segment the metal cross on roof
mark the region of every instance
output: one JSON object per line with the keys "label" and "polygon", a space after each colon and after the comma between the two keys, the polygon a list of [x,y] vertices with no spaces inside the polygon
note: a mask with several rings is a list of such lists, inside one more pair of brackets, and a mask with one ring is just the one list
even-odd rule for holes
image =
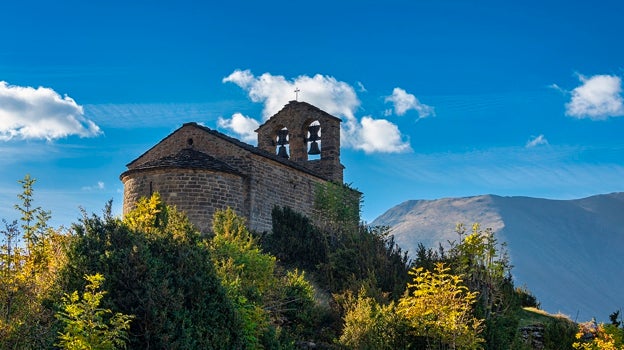
{"label": "metal cross on roof", "polygon": [[296,95],[296,99],[294,100],[298,101],[298,94],[300,91],[300,89],[296,87],[294,91]]}

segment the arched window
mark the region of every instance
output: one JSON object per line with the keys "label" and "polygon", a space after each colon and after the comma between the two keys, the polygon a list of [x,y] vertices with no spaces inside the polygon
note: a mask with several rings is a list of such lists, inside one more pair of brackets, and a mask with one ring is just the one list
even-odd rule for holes
{"label": "arched window", "polygon": [[280,157],[289,158],[290,151],[288,146],[289,142],[289,137],[288,130],[285,126],[281,129],[277,130],[276,137],[276,154]]}
{"label": "arched window", "polygon": [[313,160],[321,158],[321,126],[319,121],[315,120],[307,126],[306,140],[308,160]]}

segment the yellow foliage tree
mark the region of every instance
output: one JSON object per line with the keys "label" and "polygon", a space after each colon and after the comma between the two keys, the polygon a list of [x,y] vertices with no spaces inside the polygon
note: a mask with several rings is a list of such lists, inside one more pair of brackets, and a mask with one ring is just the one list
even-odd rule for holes
{"label": "yellow foliage tree", "polygon": [[416,336],[426,338],[430,348],[471,349],[479,349],[483,340],[480,336],[483,320],[475,318],[473,314],[473,306],[477,297],[477,292],[470,292],[468,288],[463,285],[461,276],[455,275],[449,273],[450,268],[446,267],[443,263],[437,263],[433,272],[428,271],[421,268],[414,269],[409,273],[413,276],[413,283],[408,283],[408,289],[405,295],[399,301],[397,312],[408,320]]}
{"label": "yellow foliage tree", "polygon": [[576,340],[573,344],[573,348],[579,350],[624,350],[624,330],[620,329],[613,325],[596,324],[594,321],[579,324],[579,329],[576,335]]}
{"label": "yellow foliage tree", "polygon": [[59,269],[65,265],[66,259],[64,248],[71,237],[67,234],[46,225],[51,213],[34,206],[34,184],[36,180],[27,175],[18,183],[22,184],[23,192],[17,196],[21,203],[14,206],[21,215],[20,221],[7,222],[4,218],[0,230],[0,340],[0,349],[11,348],[44,348],[54,339],[54,334],[49,326],[54,322],[53,312],[46,301],[54,292],[55,282]]}
{"label": "yellow foliage tree", "polygon": [[344,322],[344,328],[338,343],[349,349],[370,350],[388,350],[408,348],[410,339],[407,339],[407,332],[409,327],[405,319],[396,312],[396,306],[394,302],[384,305],[379,304],[376,300],[371,297],[367,297],[364,289],[362,289],[356,299],[351,290],[340,296],[345,311]]}
{"label": "yellow foliage tree", "polygon": [[134,316],[115,313],[108,309],[101,308],[100,303],[106,292],[99,290],[105,278],[100,274],[84,276],[88,283],[81,298],[77,291],[63,296],[62,310],[55,315],[64,325],[64,331],[60,332],[58,345],[63,349],[72,350],[87,350],[96,349],[101,350],[126,349],[127,333],[130,327],[130,323]]}

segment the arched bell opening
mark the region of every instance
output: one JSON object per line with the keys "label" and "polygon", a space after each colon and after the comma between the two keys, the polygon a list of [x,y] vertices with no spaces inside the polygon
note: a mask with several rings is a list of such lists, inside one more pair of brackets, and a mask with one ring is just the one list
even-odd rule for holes
{"label": "arched bell opening", "polygon": [[321,126],[319,121],[316,120],[307,125],[306,135],[305,142],[306,140],[307,160],[316,160],[321,159]]}
{"label": "arched bell opening", "polygon": [[288,159],[290,156],[289,139],[290,139],[288,130],[285,126],[281,129],[277,130],[275,138],[276,149],[275,150],[275,154],[279,157]]}

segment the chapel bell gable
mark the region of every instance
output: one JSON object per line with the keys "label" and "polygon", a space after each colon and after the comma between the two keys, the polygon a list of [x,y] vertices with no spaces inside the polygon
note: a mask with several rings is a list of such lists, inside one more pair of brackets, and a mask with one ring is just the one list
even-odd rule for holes
{"label": "chapel bell gable", "polygon": [[330,180],[342,183],[344,166],[340,163],[340,126],[341,120],[305,102],[291,101],[256,130],[258,137],[258,148],[282,158],[286,158],[316,172],[326,178]]}

